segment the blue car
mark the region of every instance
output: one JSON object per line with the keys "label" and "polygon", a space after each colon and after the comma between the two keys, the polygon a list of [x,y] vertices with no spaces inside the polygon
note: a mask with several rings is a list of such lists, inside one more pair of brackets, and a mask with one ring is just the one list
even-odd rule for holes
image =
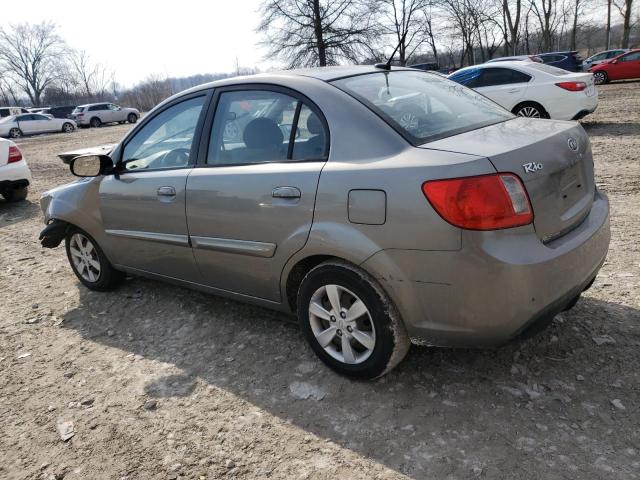
{"label": "blue car", "polygon": [[569,71],[577,72],[582,70],[582,63],[583,59],[577,51],[565,51],[563,52],[553,52],[540,54],[536,55],[546,64]]}

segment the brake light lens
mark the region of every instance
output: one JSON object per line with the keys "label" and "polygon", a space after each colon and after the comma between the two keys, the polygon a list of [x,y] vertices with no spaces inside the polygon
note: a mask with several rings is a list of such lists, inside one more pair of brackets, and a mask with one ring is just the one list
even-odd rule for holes
{"label": "brake light lens", "polygon": [[526,190],[519,177],[509,173],[499,173],[495,174],[442,180],[428,181],[421,185],[424,195],[439,215],[450,224],[461,228],[473,230],[492,230],[508,228],[530,224],[533,220],[533,213]]}
{"label": "brake light lens", "polygon": [[9,147],[8,158],[8,163],[18,162],[19,161],[23,159],[21,152],[17,146],[11,146]]}
{"label": "brake light lens", "polygon": [[554,84],[557,86],[566,90],[576,92],[585,90],[587,86],[585,82],[567,81],[569,82],[561,82]]}

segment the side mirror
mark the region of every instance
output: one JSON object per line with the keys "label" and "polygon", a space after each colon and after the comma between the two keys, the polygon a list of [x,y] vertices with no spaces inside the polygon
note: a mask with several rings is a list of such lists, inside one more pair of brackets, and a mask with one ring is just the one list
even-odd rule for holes
{"label": "side mirror", "polygon": [[72,159],[70,163],[70,169],[72,174],[79,177],[96,177],[102,175],[111,173],[113,170],[113,161],[108,155],[102,155],[88,154],[78,156]]}
{"label": "side mirror", "polygon": [[609,63],[616,64],[618,63],[618,59],[614,59]]}

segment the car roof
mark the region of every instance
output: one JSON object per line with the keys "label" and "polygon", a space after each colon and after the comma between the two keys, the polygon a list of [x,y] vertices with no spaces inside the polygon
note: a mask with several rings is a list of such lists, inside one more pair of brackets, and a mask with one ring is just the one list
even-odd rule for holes
{"label": "car roof", "polygon": [[515,60],[511,60],[509,61],[505,61],[486,63],[469,66],[456,70],[453,74],[463,71],[469,70],[473,68],[505,68],[509,67],[514,69],[531,68],[530,65],[538,62],[526,62]]}

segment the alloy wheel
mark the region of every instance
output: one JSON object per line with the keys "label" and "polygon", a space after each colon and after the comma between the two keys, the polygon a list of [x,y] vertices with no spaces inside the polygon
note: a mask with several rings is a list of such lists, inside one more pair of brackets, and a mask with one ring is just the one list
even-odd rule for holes
{"label": "alloy wheel", "polygon": [[10,130],[9,135],[12,138],[19,138],[22,136],[22,132],[17,128],[14,128]]}
{"label": "alloy wheel", "polygon": [[361,299],[351,291],[339,285],[332,284],[319,287],[311,297],[309,308],[309,321],[315,338],[318,343],[330,356],[339,361],[348,364],[359,364],[368,359],[374,350],[376,342],[376,334],[369,310]]}
{"label": "alloy wheel", "polygon": [[536,108],[532,106],[527,106],[519,109],[517,115],[523,117],[537,118],[541,118],[541,116],[540,111]]}
{"label": "alloy wheel", "polygon": [[594,75],[594,80],[597,85],[598,85],[602,84],[606,82],[606,74],[605,74],[602,72],[596,72]]}
{"label": "alloy wheel", "polygon": [[70,240],[69,249],[74,266],[80,276],[85,280],[89,282],[97,282],[100,277],[101,270],[101,266],[97,250],[91,241],[84,235],[80,233],[74,233]]}
{"label": "alloy wheel", "polygon": [[71,124],[67,123],[66,122],[63,126],[63,130],[65,133],[69,133],[73,131],[73,127]]}

